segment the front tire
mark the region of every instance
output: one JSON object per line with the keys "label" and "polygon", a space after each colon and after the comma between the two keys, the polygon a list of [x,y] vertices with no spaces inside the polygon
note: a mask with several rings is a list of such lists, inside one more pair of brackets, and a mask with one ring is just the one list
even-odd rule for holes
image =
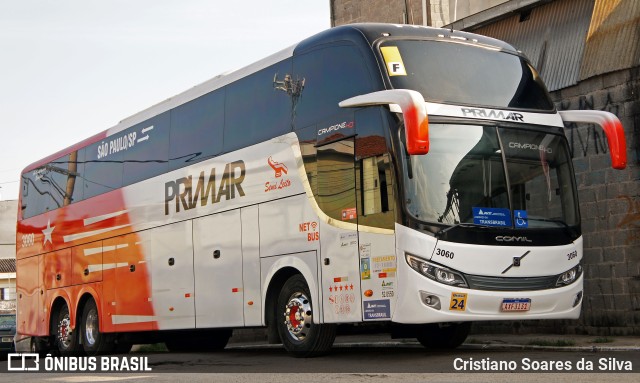
{"label": "front tire", "polygon": [[325,354],[330,350],[336,335],[336,324],[313,324],[313,304],[308,286],[303,276],[298,274],[291,277],[287,280],[279,294],[276,305],[276,323],[280,339],[288,352],[295,357],[313,357]]}
{"label": "front tire", "polygon": [[464,342],[468,335],[471,327],[471,322],[464,322],[460,323],[439,323],[425,324],[418,330],[417,339],[426,349],[436,349],[440,350],[445,349],[454,349],[461,345]]}
{"label": "front tire", "polygon": [[91,298],[84,306],[80,327],[80,332],[82,339],[82,346],[86,354],[91,356],[109,354],[113,352],[115,348],[112,334],[101,333],[99,330],[99,316],[96,304]]}

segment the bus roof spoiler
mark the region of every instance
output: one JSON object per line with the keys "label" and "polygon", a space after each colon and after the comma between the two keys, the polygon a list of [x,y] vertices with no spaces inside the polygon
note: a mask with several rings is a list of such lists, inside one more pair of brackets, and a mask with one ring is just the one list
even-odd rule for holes
{"label": "bus roof spoiler", "polygon": [[418,155],[427,154],[429,150],[428,118],[423,96],[418,91],[403,89],[394,89],[375,92],[357,96],[344,100],[338,104],[341,108],[352,107],[359,107],[395,104],[399,105],[404,117],[406,145],[407,145],[407,152],[411,155]]}
{"label": "bus roof spoiler", "polygon": [[605,111],[583,110],[571,110],[567,111],[558,111],[564,123],[588,123],[595,124],[601,127],[607,138],[612,165],[613,169],[625,169],[627,164],[626,141],[623,127],[618,117],[611,113]]}

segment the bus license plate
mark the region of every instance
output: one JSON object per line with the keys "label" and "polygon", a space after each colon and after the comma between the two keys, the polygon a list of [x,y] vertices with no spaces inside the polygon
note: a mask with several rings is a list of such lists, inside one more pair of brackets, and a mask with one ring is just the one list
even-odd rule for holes
{"label": "bus license plate", "polygon": [[520,298],[516,299],[503,299],[501,306],[501,311],[505,312],[524,311],[529,311],[531,304],[531,299],[525,298]]}
{"label": "bus license plate", "polygon": [[13,342],[13,338],[11,337],[2,337],[2,342],[4,343]]}

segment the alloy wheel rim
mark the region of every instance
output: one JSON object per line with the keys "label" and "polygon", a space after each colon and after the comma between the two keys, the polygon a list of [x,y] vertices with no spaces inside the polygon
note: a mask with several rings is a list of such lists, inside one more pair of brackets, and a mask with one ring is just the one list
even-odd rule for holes
{"label": "alloy wheel rim", "polygon": [[95,310],[91,310],[87,316],[85,323],[85,337],[88,344],[92,346],[96,343],[98,327],[98,321],[97,314]]}
{"label": "alloy wheel rim", "polygon": [[285,321],[284,322],[290,336],[297,341],[303,341],[308,334],[312,323],[312,312],[311,303],[307,296],[303,293],[297,292],[290,297],[285,307],[284,317]]}
{"label": "alloy wheel rim", "polygon": [[70,320],[68,312],[59,322],[58,327],[58,339],[64,348],[69,348],[71,344],[72,334],[72,330],[70,326]]}

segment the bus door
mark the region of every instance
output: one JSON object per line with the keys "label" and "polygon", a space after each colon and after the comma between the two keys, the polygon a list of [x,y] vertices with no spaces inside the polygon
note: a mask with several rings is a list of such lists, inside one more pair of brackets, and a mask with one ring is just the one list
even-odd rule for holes
{"label": "bus door", "polygon": [[[337,141],[331,141],[326,144],[318,139],[317,152],[317,172],[316,199],[320,208],[326,216],[320,221],[321,281],[321,285],[324,319],[325,323],[333,323],[361,321],[357,228],[357,206],[355,188],[354,145],[355,140],[353,135]],[[346,121],[347,125],[354,122]]]}
{"label": "bus door", "polygon": [[390,320],[395,304],[397,284],[396,274],[397,260],[395,253],[395,239],[394,230],[395,222],[392,166],[388,142],[387,127],[384,121],[382,108],[366,108],[356,111],[355,168],[355,177],[358,219],[358,241],[359,275],[362,292],[362,319],[366,321]]}

